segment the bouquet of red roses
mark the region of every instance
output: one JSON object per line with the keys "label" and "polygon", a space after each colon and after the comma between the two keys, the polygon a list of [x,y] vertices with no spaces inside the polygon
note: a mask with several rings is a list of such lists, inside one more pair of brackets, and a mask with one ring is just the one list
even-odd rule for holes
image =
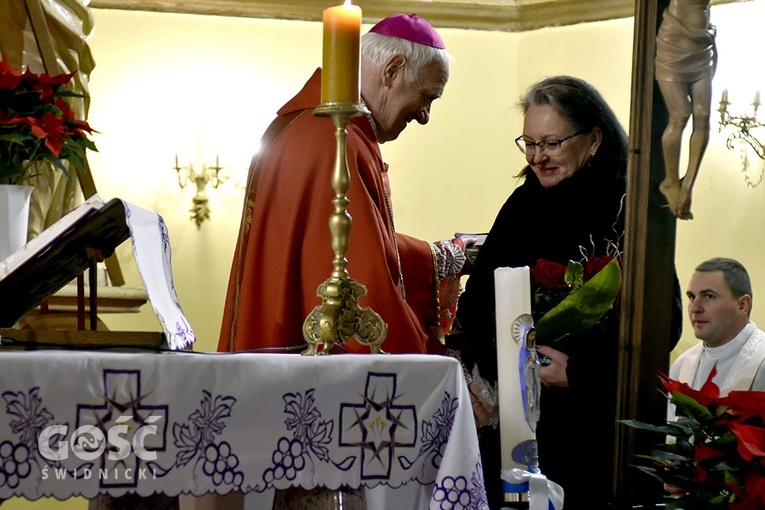
{"label": "bouquet of red roses", "polygon": [[700,391],[693,390],[689,385],[673,380],[662,374],[661,381],[676,409],[678,421],[656,426],[633,420],[624,420],[628,426],[675,438],[673,442],[665,442],[655,446],[650,455],[639,455],[638,458],[648,461],[649,465],[636,467],[659,481],[682,489],[684,495],[667,503],[667,510],[760,510],[765,508],[765,391],[731,391],[727,397],[720,397],[718,387],[708,382]]}
{"label": "bouquet of red roses", "polygon": [[618,258],[607,255],[603,256],[588,256],[584,262],[570,261],[567,266],[543,259],[538,260],[530,270],[534,292],[532,303],[532,311],[538,340],[555,340],[569,334],[577,334],[588,330],[600,321],[608,311],[617,305],[621,287],[621,270]]}

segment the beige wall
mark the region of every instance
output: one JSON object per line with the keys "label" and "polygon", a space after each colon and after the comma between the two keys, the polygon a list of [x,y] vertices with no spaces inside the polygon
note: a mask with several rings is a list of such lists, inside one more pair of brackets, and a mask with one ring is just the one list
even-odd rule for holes
{"label": "beige wall", "polygon": [[[750,112],[755,89],[765,92],[765,67],[752,62],[752,56],[763,51],[762,21],[765,17],[765,0],[753,2],[712,7],[712,21],[718,29],[717,43],[719,55],[718,67],[713,83],[713,108],[711,138],[694,189],[693,220],[678,222],[676,256],[678,275],[684,291],[696,265],[706,259],[717,256],[733,257],[743,263],[749,271],[752,279],[754,296],[752,318],[761,327],[765,327],[765,265],[762,253],[765,246],[765,182],[754,189],[748,188],[742,175],[739,151],[726,149],[725,141],[733,129],[728,127],[719,133],[719,116],[716,112],[723,88],[730,89],[731,112],[735,114]],[[689,323],[686,318],[683,339],[674,354],[696,343]],[[757,181],[765,167],[765,163],[752,153],[750,148],[752,180]],[[765,127],[752,131],[761,141],[765,141]]]}
{"label": "beige wall", "polygon": [[[321,27],[320,23],[241,19],[120,11],[96,10],[96,32],[90,42],[98,66],[91,76],[92,107],[89,120],[101,132],[96,139],[100,152],[90,158],[100,193],[106,198],[118,197],[155,211],[165,218],[170,234],[177,291],[181,302],[198,336],[197,350],[214,350],[241,208],[242,192],[229,184],[211,193],[212,218],[199,229],[187,219],[192,193],[178,191],[171,168],[176,151],[181,154],[181,162],[193,157],[198,139],[211,159],[217,151],[223,163],[245,172],[260,136],[276,109],[299,89],[321,59]],[[632,27],[631,19],[519,34],[450,29],[441,32],[455,60],[444,97],[434,105],[429,126],[412,125],[398,140],[381,147],[390,167],[398,230],[430,240],[448,238],[456,231],[487,231],[498,209],[517,183],[514,176],[525,162],[511,142],[522,128],[516,102],[525,86],[549,73],[574,73],[591,80],[618,109],[625,124],[628,118]],[[104,315],[111,329],[159,329],[148,304],[139,315]],[[127,242],[118,251],[129,285],[141,286]]]}
{"label": "beige wall", "polygon": [[[181,303],[199,338],[195,350],[215,350],[228,274],[241,212],[242,191],[230,185],[211,193],[212,218],[199,229],[188,219],[192,191],[179,191],[171,168],[177,152],[182,162],[193,157],[200,138],[203,152],[244,173],[260,136],[276,109],[297,91],[321,60],[321,24],[95,9],[96,30],[90,44],[97,64],[91,78],[92,104],[89,121],[100,132],[95,139],[100,151],[90,158],[99,192],[106,199],[117,197],[162,214],[169,228],[176,287]],[[511,142],[521,131],[521,118],[514,104],[525,86],[549,74],[575,74],[592,82],[613,106],[624,125],[628,127],[632,48],[632,19],[513,34],[451,29],[440,31],[455,59],[444,97],[434,105],[429,126],[411,125],[396,142],[382,146],[390,168],[398,230],[430,240],[450,237],[456,231],[486,231],[499,208],[516,184],[514,176],[525,162]],[[696,186],[692,221],[678,223],[677,268],[683,289],[696,262],[721,254],[740,259],[752,272],[756,298],[765,286],[765,266],[758,255],[765,243],[765,185],[748,190],[741,175],[738,155],[726,148],[714,117],[709,147]],[[727,86],[737,108],[751,98],[737,99],[737,90],[765,89],[764,76],[738,60],[733,45],[763,46],[754,39],[757,29],[743,25],[765,17],[763,0],[753,3],[714,6],[711,13],[719,32],[720,65],[714,82],[716,99]],[[148,303],[139,314],[103,315],[112,330],[160,330]],[[12,499],[1,507],[6,510],[33,508],[84,508],[83,501],[32,503]],[[130,242],[117,249],[129,286],[142,286],[132,261]],[[755,299],[754,320],[765,324],[765,307]],[[695,341],[686,331],[681,350]],[[753,159],[757,172],[763,162]]]}
{"label": "beige wall", "polygon": [[[178,191],[170,166],[176,151],[192,151],[200,126],[204,126],[208,153],[220,152],[221,162],[245,171],[261,134],[280,105],[293,95],[321,61],[321,27],[320,23],[211,18],[183,15],[98,11],[92,47],[99,72],[93,72],[91,90],[95,98],[89,121],[103,132],[97,140],[101,152],[91,157],[100,192],[107,198],[116,196],[156,211],[166,219],[170,234],[177,290],[183,307],[199,337],[197,350],[215,350],[229,268],[240,218],[242,191],[231,187],[212,192],[212,218],[198,230],[187,218],[191,194]],[[382,147],[391,168],[398,230],[434,240],[450,237],[455,230],[486,229],[514,183],[507,166],[521,163],[509,142],[519,128],[511,104],[518,95],[515,72],[517,35],[452,29],[442,33],[455,59],[445,97],[434,106],[430,126],[413,125],[395,142]],[[139,320],[134,316],[105,316],[112,329],[159,328],[147,304]],[[496,65],[487,73],[485,55],[498,54]],[[126,99],[139,105],[138,115],[125,112]],[[121,246],[121,260],[130,261],[130,245]],[[130,265],[125,272],[134,285],[141,285]],[[331,270],[331,256],[327,259],[328,277]]]}

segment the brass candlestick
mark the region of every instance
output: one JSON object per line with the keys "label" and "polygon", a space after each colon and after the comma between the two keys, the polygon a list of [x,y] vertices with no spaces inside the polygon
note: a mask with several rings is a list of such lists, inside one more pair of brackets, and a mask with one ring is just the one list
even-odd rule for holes
{"label": "brass candlestick", "polygon": [[329,220],[334,258],[332,275],[317,288],[317,295],[322,298],[322,304],[316,307],[306,318],[303,325],[303,334],[308,346],[303,355],[330,354],[334,345],[344,343],[354,337],[361,343],[370,347],[372,353],[382,353],[381,346],[387,334],[387,326],[378,314],[369,308],[358,306],[358,299],[366,295],[366,287],[348,276],[346,255],[349,244],[349,238],[352,220],[346,209],[349,200],[345,197],[351,180],[347,165],[346,144],[346,127],[351,117],[368,113],[362,103],[333,103],[320,104],[313,115],[331,117],[335,126],[336,154],[331,183],[335,193],[333,202],[335,209]]}

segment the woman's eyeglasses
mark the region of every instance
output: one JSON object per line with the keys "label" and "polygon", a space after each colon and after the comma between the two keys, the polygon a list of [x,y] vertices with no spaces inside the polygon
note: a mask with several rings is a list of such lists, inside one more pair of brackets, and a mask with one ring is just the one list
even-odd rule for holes
{"label": "woman's eyeglasses", "polygon": [[526,155],[533,155],[538,147],[549,155],[556,155],[560,152],[562,143],[579,135],[587,133],[587,131],[579,131],[562,139],[547,139],[539,142],[535,142],[525,139],[522,135],[515,139],[515,143],[521,152]]}

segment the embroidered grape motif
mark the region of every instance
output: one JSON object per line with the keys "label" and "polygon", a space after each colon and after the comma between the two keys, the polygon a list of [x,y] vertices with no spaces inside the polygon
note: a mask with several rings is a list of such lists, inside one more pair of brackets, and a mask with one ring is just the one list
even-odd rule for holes
{"label": "embroidered grape motif", "polygon": [[237,486],[241,486],[243,479],[243,475],[241,471],[236,471],[239,461],[238,457],[231,453],[231,448],[228,442],[224,441],[218,444],[211,443],[206,448],[204,454],[203,472],[208,476],[211,476],[214,484],[219,485],[224,484]]}
{"label": "embroidered grape motif", "polygon": [[267,469],[264,475],[264,480],[269,484],[276,480],[285,479],[290,480],[294,480],[298,472],[305,468],[305,462],[303,446],[299,440],[283,437],[278,441],[277,448],[272,455],[272,460],[275,467]]}
{"label": "embroidered grape motif", "polygon": [[31,474],[30,452],[28,447],[22,443],[15,445],[9,441],[3,441],[0,445],[0,486],[6,485],[11,488],[16,488],[22,479],[26,478]]}

